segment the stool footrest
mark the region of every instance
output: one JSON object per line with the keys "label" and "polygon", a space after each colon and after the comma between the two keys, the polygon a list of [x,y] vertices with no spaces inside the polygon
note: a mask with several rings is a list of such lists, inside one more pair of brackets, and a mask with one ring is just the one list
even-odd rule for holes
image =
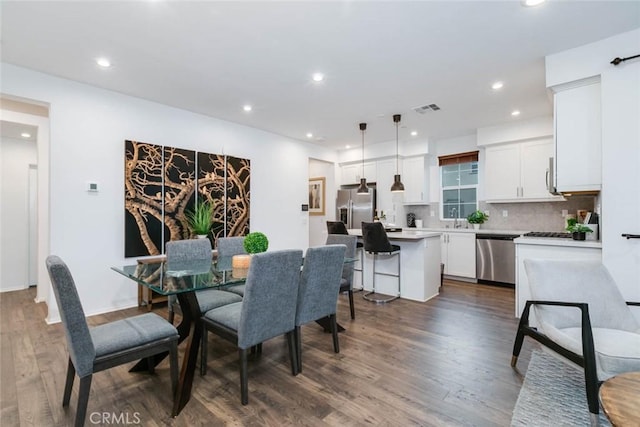
{"label": "stool footrest", "polygon": [[372,296],[375,295],[383,295],[372,291],[363,294],[363,299],[368,300],[366,301],[374,302],[377,304],[384,304],[399,298],[400,297],[399,295],[395,296],[386,296],[386,295],[380,298],[376,298]]}

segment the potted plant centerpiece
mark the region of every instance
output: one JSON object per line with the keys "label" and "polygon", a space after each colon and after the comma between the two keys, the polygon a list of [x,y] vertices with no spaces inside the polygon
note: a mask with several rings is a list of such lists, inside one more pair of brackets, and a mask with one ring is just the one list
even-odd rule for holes
{"label": "potted plant centerpiece", "polygon": [[247,275],[252,255],[258,253],[265,252],[268,248],[268,239],[264,233],[258,232],[250,232],[244,239],[243,246],[247,254],[237,255],[233,255],[232,260],[233,276],[239,278],[243,278]]}
{"label": "potted plant centerpiece", "polygon": [[479,229],[481,224],[488,220],[489,216],[488,214],[480,210],[477,210],[469,215],[468,215],[467,219],[468,223],[473,224],[474,228],[475,229]]}
{"label": "potted plant centerpiece", "polygon": [[195,209],[186,211],[185,214],[189,226],[192,232],[199,238],[206,238],[210,232],[213,222],[213,205],[208,202],[201,202],[196,204]]}
{"label": "potted plant centerpiece", "polygon": [[575,240],[586,240],[586,233],[590,233],[594,231],[589,227],[580,223],[579,224],[575,218],[571,218],[567,220],[567,224],[566,230],[572,233],[572,238]]}

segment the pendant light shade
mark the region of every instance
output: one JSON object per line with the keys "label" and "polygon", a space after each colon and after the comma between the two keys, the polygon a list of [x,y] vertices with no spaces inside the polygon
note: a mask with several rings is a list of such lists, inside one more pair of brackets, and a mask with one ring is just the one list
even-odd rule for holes
{"label": "pendant light shade", "polygon": [[363,176],[360,180],[360,184],[357,190],[357,194],[369,194],[369,189],[367,186],[366,179],[364,176],[364,135],[366,130],[367,124],[365,123],[360,123],[359,126],[361,132],[362,138],[362,174]]}
{"label": "pendant light shade", "polygon": [[395,193],[404,192],[404,186],[401,180],[401,176],[399,173],[398,162],[399,164],[398,141],[398,133],[399,125],[401,118],[401,114],[396,114],[393,116],[393,120],[396,126],[396,173],[394,176],[394,181],[391,187],[390,191]]}

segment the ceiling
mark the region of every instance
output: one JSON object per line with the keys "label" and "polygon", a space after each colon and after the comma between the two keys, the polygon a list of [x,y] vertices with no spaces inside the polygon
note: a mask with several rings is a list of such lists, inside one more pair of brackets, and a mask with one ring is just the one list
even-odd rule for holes
{"label": "ceiling", "polygon": [[[0,120],[0,135],[3,139],[8,138],[20,140],[24,141],[35,142],[37,138],[37,127],[35,126],[18,123],[2,120]],[[22,136],[27,134],[30,136]]]}
{"label": "ceiling", "polygon": [[[524,8],[519,1],[308,1],[286,2],[264,1],[146,1],[45,1],[2,1],[2,61],[256,128],[335,149],[360,144],[359,122],[368,122],[366,144],[396,140],[392,114],[402,113],[400,140],[408,140],[413,129],[420,137],[434,140],[472,134],[480,127],[552,114],[552,104],[545,87],[544,56],[640,27],[640,1],[549,1],[535,8]],[[442,109],[418,115],[412,108],[434,103]],[[94,63],[97,56],[109,57],[113,66],[103,70]],[[325,80],[315,84],[310,77],[315,72],[325,73]],[[505,83],[501,91],[492,91],[491,84],[498,80]],[[254,109],[247,114],[242,107],[250,103]],[[510,113],[516,109],[522,113],[515,118]]]}

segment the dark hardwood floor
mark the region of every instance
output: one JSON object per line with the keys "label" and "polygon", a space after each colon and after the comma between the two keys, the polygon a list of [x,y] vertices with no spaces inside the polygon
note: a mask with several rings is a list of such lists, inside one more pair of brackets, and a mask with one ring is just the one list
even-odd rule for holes
{"label": "dark hardwood floor", "polygon": [[[249,406],[240,405],[238,358],[236,349],[228,343],[210,335],[208,373],[205,377],[195,376],[192,399],[178,417],[170,418],[171,401],[168,362],[161,363],[153,375],[128,372],[129,365],[94,374],[86,425],[196,426],[239,425],[353,426],[357,425],[420,426],[508,426],[523,378],[509,366],[517,322],[513,315],[514,289],[446,281],[441,295],[425,304],[399,299],[384,306],[364,301],[356,292],[356,320],[350,320],[346,296],[340,296],[338,320],[348,330],[340,335],[340,354],[333,353],[331,337],[314,324],[303,327],[303,372],[297,377],[291,376],[285,338],[272,339],[264,344],[262,357],[249,360]],[[64,426],[72,424],[75,414],[78,380],[75,386],[69,411],[61,407],[67,359],[65,339],[61,324],[46,325],[44,321],[46,306],[34,303],[35,289],[0,294],[0,385],[0,422],[2,426]],[[136,314],[144,310],[129,309],[89,318],[89,324],[94,325]],[[519,365],[524,372],[535,344],[526,339]],[[166,314],[166,307],[158,307],[158,313]]]}

